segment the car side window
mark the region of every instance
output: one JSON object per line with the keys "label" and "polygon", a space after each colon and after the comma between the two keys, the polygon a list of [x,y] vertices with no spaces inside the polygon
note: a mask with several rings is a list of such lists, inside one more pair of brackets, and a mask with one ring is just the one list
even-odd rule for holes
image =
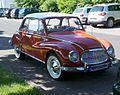
{"label": "car side window", "polygon": [[120,5],[115,6],[117,7],[117,11],[120,11]]}
{"label": "car side window", "polygon": [[44,31],[44,26],[41,20],[39,20],[38,25],[39,25],[38,28],[38,33],[43,33]]}
{"label": "car side window", "polygon": [[87,13],[90,13],[88,12],[92,9],[91,8],[87,8]]}
{"label": "car side window", "polygon": [[20,28],[21,29],[25,28],[28,29],[29,23],[29,19],[25,19],[22,24]]}
{"label": "car side window", "polygon": [[110,11],[120,11],[120,5],[111,5],[113,6],[109,6],[108,9]]}
{"label": "car side window", "polygon": [[115,11],[115,7],[112,5],[110,6],[108,6],[108,11]]}
{"label": "car side window", "polygon": [[28,30],[37,31],[38,31],[38,19],[30,19],[29,23]]}

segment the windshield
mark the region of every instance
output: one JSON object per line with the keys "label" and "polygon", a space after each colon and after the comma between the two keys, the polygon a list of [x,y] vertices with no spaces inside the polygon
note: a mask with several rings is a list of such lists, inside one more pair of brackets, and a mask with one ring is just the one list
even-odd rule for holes
{"label": "windshield", "polygon": [[75,9],[73,13],[82,13],[83,9],[77,8],[79,9]]}
{"label": "windshield", "polygon": [[92,12],[102,12],[104,9],[104,7],[102,6],[95,6],[89,11]]}
{"label": "windshield", "polygon": [[25,9],[25,8],[21,9],[20,9],[19,13],[21,14],[24,13]]}
{"label": "windshield", "polygon": [[55,18],[48,18],[45,20],[48,31],[49,32],[54,32],[67,31],[71,31],[76,30],[83,29],[82,24],[81,26],[80,20],[76,17],[64,17],[60,18],[59,17]]}

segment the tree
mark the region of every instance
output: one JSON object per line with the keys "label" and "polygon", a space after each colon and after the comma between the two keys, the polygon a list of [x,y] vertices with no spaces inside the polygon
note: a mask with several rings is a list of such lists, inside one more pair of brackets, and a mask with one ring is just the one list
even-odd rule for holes
{"label": "tree", "polygon": [[16,3],[18,7],[22,7],[33,8],[39,8],[40,4],[41,6],[45,0],[15,0]]}
{"label": "tree", "polygon": [[56,0],[46,0],[42,5],[40,8],[42,11],[49,11],[54,12],[58,12],[58,8]]}
{"label": "tree", "polygon": [[76,7],[78,2],[81,2],[78,0],[57,0],[58,8],[60,12],[70,13],[74,12],[73,11]]}

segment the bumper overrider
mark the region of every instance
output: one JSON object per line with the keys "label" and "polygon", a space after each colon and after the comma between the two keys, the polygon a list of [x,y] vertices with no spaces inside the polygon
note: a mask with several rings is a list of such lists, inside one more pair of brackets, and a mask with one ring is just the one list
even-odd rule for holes
{"label": "bumper overrider", "polygon": [[88,65],[86,64],[82,67],[62,67],[63,72],[64,71],[71,72],[89,72],[102,70],[107,69],[118,63],[118,60],[114,58],[112,58],[108,61],[103,63],[92,65]]}

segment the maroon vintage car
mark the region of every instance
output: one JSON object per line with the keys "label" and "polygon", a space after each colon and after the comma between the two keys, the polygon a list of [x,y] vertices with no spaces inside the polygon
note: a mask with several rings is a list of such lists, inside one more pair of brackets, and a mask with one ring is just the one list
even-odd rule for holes
{"label": "maroon vintage car", "polygon": [[23,19],[23,21],[19,29],[19,31],[14,34],[11,40],[11,42],[14,47],[15,52],[15,56],[19,59],[22,59],[27,55],[40,61],[46,65],[48,72],[53,79],[59,79],[63,78],[63,73],[66,71],[70,72],[81,71],[88,72],[101,70],[105,70],[112,66],[113,63],[115,58],[114,49],[110,42],[107,41],[103,39],[97,38],[85,32],[85,31],[78,17],[74,16],[70,14],[60,13],[36,13],[28,15]]}

